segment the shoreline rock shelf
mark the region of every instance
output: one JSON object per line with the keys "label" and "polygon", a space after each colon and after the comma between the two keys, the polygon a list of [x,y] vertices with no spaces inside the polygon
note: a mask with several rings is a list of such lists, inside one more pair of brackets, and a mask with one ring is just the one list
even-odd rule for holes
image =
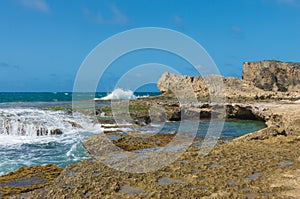
{"label": "shoreline rock shelf", "polygon": [[[132,121],[138,120],[146,124],[152,120],[147,113],[152,104],[162,106],[166,111],[165,119],[179,121],[182,112],[192,118],[218,118],[218,106],[225,106],[227,120],[232,118],[258,120],[265,121],[267,127],[258,131],[247,134],[227,142],[220,142],[204,157],[199,156],[199,140],[195,140],[193,144],[179,159],[162,169],[151,173],[143,173],[139,174],[117,171],[94,159],[89,159],[67,166],[55,180],[55,183],[45,188],[28,193],[28,198],[160,198],[243,198],[251,197],[274,198],[300,197],[300,193],[294,189],[300,188],[299,174],[300,158],[300,118],[299,65],[295,63],[286,63],[271,61],[264,61],[260,62],[244,63],[243,79],[215,76],[224,82],[226,93],[226,102],[222,104],[213,104],[209,102],[209,92],[204,77],[197,77],[183,76],[165,73],[158,82],[159,89],[164,93],[160,96],[151,97],[130,101]],[[143,144],[146,140],[149,148],[164,145],[173,135],[164,136],[140,137],[129,138],[125,135],[119,135],[120,140],[125,142],[115,144],[129,150],[136,150],[135,146],[129,144],[133,141]],[[194,91],[201,102],[179,104],[172,91],[176,90],[184,94],[186,84],[191,84]],[[93,144],[95,150],[102,149],[98,140],[99,136],[94,136],[83,144]],[[111,110],[105,108],[105,115],[111,115]],[[112,139],[112,142],[118,142],[118,139]],[[96,120],[101,123],[101,117]],[[161,139],[166,142],[156,142]],[[166,183],[162,185],[162,178]]]}

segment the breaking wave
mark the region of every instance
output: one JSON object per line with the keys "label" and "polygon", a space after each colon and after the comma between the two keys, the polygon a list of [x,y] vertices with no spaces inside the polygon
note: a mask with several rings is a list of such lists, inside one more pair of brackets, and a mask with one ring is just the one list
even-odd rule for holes
{"label": "breaking wave", "polygon": [[133,100],[137,99],[137,96],[135,96],[133,91],[129,90],[124,90],[120,88],[115,89],[113,92],[112,92],[106,96],[101,98],[101,100]]}
{"label": "breaking wave", "polygon": [[67,133],[73,133],[81,130],[85,130],[90,129],[94,127],[92,122],[89,117],[79,113],[73,115],[64,111],[56,111],[36,109],[26,108],[7,108],[5,109],[0,109],[0,135],[21,136],[29,136],[33,137],[38,136],[42,136],[58,134]]}
{"label": "breaking wave", "polygon": [[65,167],[65,166],[89,157],[89,156],[85,151],[81,144],[82,140],[86,139],[89,135],[101,133],[103,131],[99,123],[95,125],[90,117],[79,113],[72,114],[66,111],[60,111],[44,110],[33,108],[0,108],[0,155],[1,159],[0,164],[0,175],[16,170],[21,166],[27,166],[49,164],[56,164],[61,167]]}

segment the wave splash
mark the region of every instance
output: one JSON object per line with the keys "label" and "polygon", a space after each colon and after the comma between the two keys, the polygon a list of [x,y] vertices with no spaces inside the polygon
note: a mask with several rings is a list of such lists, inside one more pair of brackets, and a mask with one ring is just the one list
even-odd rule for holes
{"label": "wave splash", "polygon": [[21,136],[29,136],[33,137],[40,136],[53,135],[65,133],[73,133],[77,132],[82,129],[92,128],[92,123],[90,118],[82,114],[77,113],[73,115],[68,114],[64,111],[56,111],[35,109],[25,108],[8,108],[6,109],[0,109],[0,135]]}
{"label": "wave splash", "polygon": [[[81,144],[81,141],[90,135],[102,133],[102,129],[100,124],[94,124],[91,117],[78,113],[71,114],[66,111],[56,111],[31,108],[0,108],[0,155],[1,159],[0,164],[0,175],[2,175],[15,170],[22,166],[27,166],[49,164],[55,164],[61,167],[64,167],[75,162],[82,160],[89,157]],[[62,133],[62,135],[51,135],[51,132],[58,128]]]}
{"label": "wave splash", "polygon": [[135,96],[133,91],[129,90],[124,90],[120,88],[115,89],[113,92],[112,92],[106,96],[99,99],[104,100],[136,100],[137,98],[137,96]]}

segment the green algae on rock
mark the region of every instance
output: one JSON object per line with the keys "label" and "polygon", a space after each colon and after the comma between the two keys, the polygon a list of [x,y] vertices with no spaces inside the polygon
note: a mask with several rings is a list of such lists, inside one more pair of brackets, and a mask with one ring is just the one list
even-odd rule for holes
{"label": "green algae on rock", "polygon": [[50,164],[52,165],[40,166],[34,166],[26,168],[27,167],[22,167],[16,171],[15,172],[11,172],[5,175],[1,176],[0,177],[0,197],[10,196],[14,195],[28,192],[37,189],[43,188],[43,187],[51,185],[56,177],[60,174],[63,169],[56,166],[57,165]]}
{"label": "green algae on rock", "polygon": [[[215,198],[246,198],[250,194],[254,194],[258,197],[263,198],[280,198],[281,192],[291,191],[291,187],[277,184],[273,186],[269,185],[279,180],[282,173],[298,169],[300,164],[298,160],[300,153],[298,149],[300,141],[296,136],[279,136],[264,140],[236,141],[232,141],[225,143],[219,143],[206,157],[198,157],[199,148],[193,145],[176,161],[164,168],[151,173],[131,173],[115,170],[98,161],[91,159],[87,160],[68,166],[57,179],[54,184],[42,190],[37,190],[31,193],[31,198],[56,198],[60,197],[75,198],[84,198],[88,192],[88,198],[201,198],[213,198],[213,196],[219,196]],[[281,162],[293,162],[293,164],[285,165],[277,164]],[[132,188],[128,191],[124,191],[124,188]]]}

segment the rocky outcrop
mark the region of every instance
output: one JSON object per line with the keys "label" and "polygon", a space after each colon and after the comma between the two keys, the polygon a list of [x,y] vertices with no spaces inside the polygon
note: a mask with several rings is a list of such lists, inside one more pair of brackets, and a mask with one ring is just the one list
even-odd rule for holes
{"label": "rocky outcrop", "polygon": [[219,86],[215,84],[213,83],[218,82],[223,82],[219,85],[220,87],[217,91],[221,93],[214,93],[214,96],[225,94],[227,100],[237,102],[251,101],[264,100],[299,99],[300,97],[299,93],[295,92],[280,92],[266,91],[259,88],[254,85],[254,83],[237,78],[231,77],[225,77],[214,75],[205,77],[199,76],[183,76],[175,74],[164,73],[158,82],[158,88],[162,91],[164,95],[168,95],[172,94],[177,96],[179,94],[185,97],[191,95],[190,92],[189,87],[192,87],[194,93],[198,99],[203,100],[210,100],[210,93],[214,92],[211,84],[212,82],[214,87]]}
{"label": "rocky outcrop", "polygon": [[63,120],[68,123],[73,127],[82,129],[83,127],[79,124],[75,122],[66,120]]}
{"label": "rocky outcrop", "polygon": [[238,140],[262,140],[267,139],[275,136],[282,135],[286,136],[289,135],[300,136],[300,103],[291,103],[279,102],[273,103],[261,104],[254,104],[250,105],[251,109],[249,109],[256,117],[260,118],[266,122],[267,128],[263,129],[259,131],[247,134],[235,139]]}
{"label": "rocky outcrop", "polygon": [[[255,103],[251,102],[249,103],[225,103],[226,113],[226,119],[258,120],[265,121],[267,128],[261,130],[253,133],[248,134],[236,139],[243,140],[252,140],[259,139],[263,140],[272,137],[280,135],[289,135],[300,136],[300,102],[283,102],[261,103]],[[209,103],[200,103],[195,104],[183,105],[180,110],[191,116],[190,118],[197,119],[197,117],[200,119],[208,119],[212,118],[217,119],[223,119],[218,117],[219,115],[215,108],[217,106]],[[172,114],[180,114],[177,109],[173,109],[174,113]]]}
{"label": "rocky outcrop", "polygon": [[243,80],[250,81],[256,86],[264,90],[271,91],[280,91],[284,92],[289,91],[300,91],[300,63],[291,62],[269,61],[260,61],[258,62],[245,62],[243,65]]}

